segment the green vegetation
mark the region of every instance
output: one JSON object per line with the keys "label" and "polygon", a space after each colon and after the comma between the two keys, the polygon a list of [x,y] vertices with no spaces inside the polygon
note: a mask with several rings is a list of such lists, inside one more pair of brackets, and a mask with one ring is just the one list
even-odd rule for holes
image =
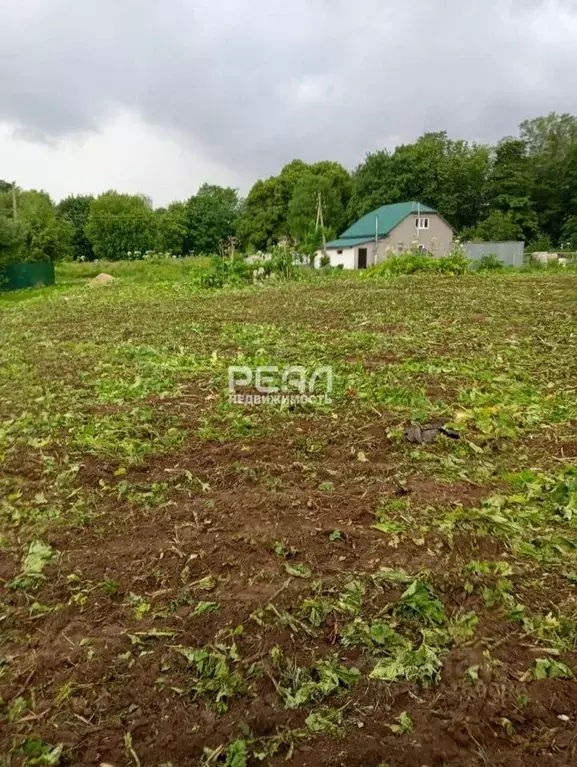
{"label": "green vegetation", "polygon": [[426,254],[422,254],[417,251],[389,258],[377,266],[367,269],[361,276],[366,279],[373,279],[395,275],[412,274],[420,272],[435,273],[450,275],[462,275],[467,271],[469,264],[461,249],[456,248],[453,253],[444,258],[432,258]]}
{"label": "green vegetation", "polygon": [[[441,764],[459,727],[458,759],[472,767],[530,759],[536,748],[571,763],[572,693],[577,671],[577,612],[573,593],[577,580],[577,364],[571,339],[575,333],[575,272],[487,270],[480,274],[392,273],[385,279],[304,269],[287,280],[288,247],[275,252],[275,278],[223,281],[218,291],[204,285],[216,267],[202,257],[105,262],[117,281],[105,289],[86,285],[103,264],[65,262],[58,265],[59,285],[0,298],[0,546],[2,562],[0,682],[1,750],[14,765],[89,763],[180,764],[184,750],[192,764],[250,766],[316,759],[331,763]],[[333,367],[331,403],[240,405],[229,402],[229,365]],[[446,431],[429,443],[409,442],[404,431],[413,425],[443,424]]]}
{"label": "green vegetation", "polygon": [[[330,240],[367,212],[386,204],[415,200],[434,207],[456,230],[461,240],[525,240],[528,252],[551,249],[577,251],[577,116],[554,113],[523,122],[518,137],[505,137],[493,147],[449,138],[446,132],[426,133],[413,143],[370,153],[352,173],[336,162],[324,161],[308,164],[295,158],[275,176],[256,182],[243,201],[234,189],[204,183],[189,199],[155,209],[147,197],[109,191],[97,196],[70,196],[55,205],[45,192],[14,190],[9,183],[0,180],[0,265],[15,260],[98,260],[115,261],[150,253],[175,255],[216,255],[233,251],[251,254],[258,250],[269,251],[288,239],[307,260],[320,248],[324,232],[317,225],[318,199],[322,199],[325,238]],[[459,275],[464,269],[463,261],[455,257],[452,268],[432,266],[417,254],[396,261],[384,271],[400,274],[439,268]],[[228,284],[242,284],[243,274],[234,274],[224,280]],[[494,268],[494,264],[487,260],[480,268]]]}

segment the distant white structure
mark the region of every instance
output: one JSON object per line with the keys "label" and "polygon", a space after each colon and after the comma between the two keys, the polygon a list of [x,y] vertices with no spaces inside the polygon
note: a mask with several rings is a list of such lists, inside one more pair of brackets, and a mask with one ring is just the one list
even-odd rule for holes
{"label": "distant white structure", "polygon": [[259,253],[251,255],[245,258],[246,263],[251,264],[259,264],[271,260],[272,256],[270,253],[257,252]]}

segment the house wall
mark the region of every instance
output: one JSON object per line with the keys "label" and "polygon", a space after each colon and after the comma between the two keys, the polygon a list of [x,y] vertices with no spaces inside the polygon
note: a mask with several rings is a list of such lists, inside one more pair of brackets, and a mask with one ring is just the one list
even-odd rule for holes
{"label": "house wall", "polygon": [[[331,266],[337,266],[342,264],[344,269],[358,269],[358,252],[360,248],[366,248],[367,252],[367,267],[371,266],[379,262],[378,255],[376,261],[374,255],[374,241],[368,241],[352,248],[334,249],[332,248],[327,250],[331,262]],[[379,253],[384,254],[384,241],[379,241]],[[342,254],[337,251],[342,249]]]}
{"label": "house wall", "polygon": [[[338,253],[338,249],[328,249],[328,253],[332,266],[342,265],[346,269],[356,269],[358,264],[358,250],[363,247],[367,249],[367,266],[384,261],[392,254],[398,254],[410,249],[416,241],[434,256],[439,257],[447,255],[453,241],[453,229],[437,214],[424,214],[420,216],[429,218],[429,228],[420,230],[417,235],[415,223],[416,215],[412,214],[405,219],[384,238],[379,239],[375,259],[375,242],[371,240],[351,248],[343,248],[342,253]],[[316,255],[323,255],[321,251]]]}
{"label": "house wall", "polygon": [[[327,252],[330,258],[331,266],[337,266],[342,264],[344,269],[358,269],[358,254],[359,248],[366,248],[367,252],[367,268],[384,260],[385,260],[390,249],[388,238],[378,240],[377,254],[375,258],[375,245],[374,240],[349,248],[338,249],[328,248]],[[315,260],[315,265],[319,264],[322,251],[318,251]],[[342,250],[342,253],[338,254],[338,250]]]}
{"label": "house wall", "polygon": [[388,237],[383,241],[384,247],[382,257],[379,247],[379,261],[384,260],[391,251],[397,254],[410,249],[415,241],[436,257],[446,256],[450,249],[453,239],[453,230],[438,214],[422,213],[421,218],[429,217],[429,228],[417,231],[415,226],[416,214],[411,214],[389,233]]}
{"label": "house wall", "polygon": [[378,263],[378,254],[375,260],[375,245],[374,240],[359,245],[354,247],[354,259],[352,268],[358,268],[358,253],[359,249],[365,248],[367,252],[367,267],[369,267],[377,263]]}
{"label": "house wall", "polygon": [[[334,249],[330,248],[326,250],[330,258],[330,264],[334,267],[341,265],[346,269],[354,269],[356,265],[356,255],[355,248]],[[342,253],[338,253],[338,250],[342,250]],[[322,255],[322,251],[318,252]]]}

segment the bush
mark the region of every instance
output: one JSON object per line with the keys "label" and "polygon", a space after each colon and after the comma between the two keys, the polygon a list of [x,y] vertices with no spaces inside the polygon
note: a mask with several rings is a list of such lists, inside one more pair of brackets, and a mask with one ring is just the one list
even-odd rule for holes
{"label": "bush", "polygon": [[249,264],[242,258],[237,258],[231,261],[220,257],[214,257],[210,269],[201,279],[201,285],[205,287],[220,288],[229,285],[257,284],[274,278],[289,279],[296,279],[298,275],[298,268],[295,264],[295,250],[286,244],[281,244],[272,248],[272,257],[268,260],[259,263]]}
{"label": "bush", "polygon": [[501,262],[495,254],[484,254],[479,260],[476,265],[476,270],[481,271],[501,270],[504,268],[504,264]]}
{"label": "bush", "polygon": [[320,267],[323,268],[330,267],[330,257],[326,254],[325,254],[321,256],[320,261]]}
{"label": "bush", "polygon": [[401,255],[392,257],[377,266],[369,268],[362,274],[368,278],[375,278],[393,275],[403,275],[421,272],[433,272],[452,275],[463,275],[467,270],[470,262],[465,257],[461,248],[456,246],[447,257],[434,258],[419,251],[411,251]]}
{"label": "bush", "polygon": [[286,279],[295,279],[298,266],[295,265],[296,254],[295,249],[285,242],[273,247],[272,252],[272,258],[263,265],[265,269],[265,274],[269,276],[274,273]]}
{"label": "bush", "polygon": [[462,275],[466,273],[471,263],[469,259],[467,259],[461,246],[457,244],[454,244],[448,256],[435,259],[438,265],[438,270],[442,273],[453,275]]}
{"label": "bush", "polygon": [[23,242],[23,234],[19,225],[11,219],[0,215],[0,267],[4,266],[14,261],[22,260]]}
{"label": "bush", "polygon": [[249,284],[252,280],[252,274],[253,270],[252,265],[248,264],[242,259],[227,260],[219,256],[213,256],[210,268],[206,273],[201,276],[200,282],[203,287],[212,288],[221,288],[227,285],[236,285]]}

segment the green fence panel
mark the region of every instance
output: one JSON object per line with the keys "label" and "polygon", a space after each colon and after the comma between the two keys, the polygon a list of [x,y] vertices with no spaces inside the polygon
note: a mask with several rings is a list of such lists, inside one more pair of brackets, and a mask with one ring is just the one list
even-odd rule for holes
{"label": "green fence panel", "polygon": [[54,265],[50,262],[44,262],[28,263],[25,262],[9,264],[4,267],[0,267],[0,291],[7,291],[51,285],[55,284],[55,278]]}

